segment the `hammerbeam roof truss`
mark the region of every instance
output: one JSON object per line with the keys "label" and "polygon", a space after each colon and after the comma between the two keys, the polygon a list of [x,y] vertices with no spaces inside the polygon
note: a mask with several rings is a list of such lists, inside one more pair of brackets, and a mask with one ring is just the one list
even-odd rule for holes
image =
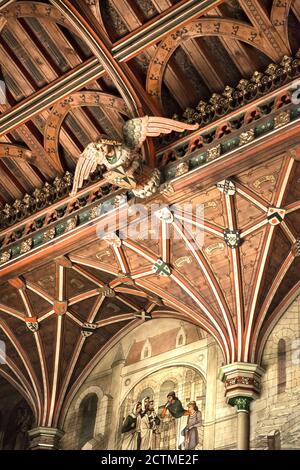
{"label": "hammerbeam roof truss", "polygon": [[[33,408],[39,425],[62,426],[68,405],[82,381],[101,357],[125,334],[150,318],[169,317],[189,321],[207,330],[221,347],[225,362],[240,361],[259,362],[267,337],[286,306],[299,292],[300,219],[299,114],[291,102],[292,87],[299,75],[299,40],[300,0],[277,2],[250,0],[241,1],[151,0],[107,0],[92,2],[52,0],[46,2],[0,1],[0,41],[1,77],[6,85],[7,103],[0,105],[0,194],[1,214],[14,210],[19,214],[20,200],[32,203],[31,194],[38,205],[28,218],[21,214],[8,220],[0,236],[0,331],[7,344],[7,362],[0,366],[0,374],[20,391]],[[154,201],[171,207],[170,223],[157,219],[157,237],[148,238],[151,228],[136,239],[130,236],[114,243],[97,239],[95,226],[113,215],[94,216],[99,199],[102,207],[121,190],[103,187],[102,180],[92,183],[75,197],[68,197],[70,177],[80,152],[101,133],[120,139],[122,126],[128,118],[144,113],[201,121],[200,131],[190,136],[182,135],[176,140],[158,142],[154,164],[160,166],[167,182]],[[241,103],[218,115],[220,95]],[[35,191],[44,187],[49,201],[40,205]],[[180,206],[188,200],[193,210],[182,214]],[[195,215],[198,204],[204,206],[204,220]],[[144,217],[140,222],[145,229],[148,219]],[[262,91],[255,96],[256,85]]]}

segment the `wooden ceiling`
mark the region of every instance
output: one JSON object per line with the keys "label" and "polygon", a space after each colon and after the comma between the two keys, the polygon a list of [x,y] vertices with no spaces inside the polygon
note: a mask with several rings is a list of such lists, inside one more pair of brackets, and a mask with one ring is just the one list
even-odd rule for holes
{"label": "wooden ceiling", "polygon": [[[127,238],[121,243],[112,244],[93,236],[61,254],[56,253],[54,240],[51,256],[31,265],[26,271],[5,278],[0,285],[0,327],[7,340],[7,364],[0,366],[0,373],[20,390],[34,411],[39,425],[62,426],[68,404],[81,383],[103,354],[125,334],[144,321],[161,317],[179,318],[201,326],[216,339],[224,355],[224,362],[243,361],[260,362],[265,340],[287,301],[299,290],[300,230],[299,158],[282,151],[262,163],[251,162],[247,170],[234,169],[229,177],[234,189],[231,196],[210,182],[205,188],[192,184],[173,194],[158,198],[169,205],[190,202],[193,208],[202,203],[205,210],[204,222],[188,216],[184,226],[179,212],[174,211],[172,223],[158,222],[158,239]],[[68,1],[54,0],[50,2],[4,1],[0,19],[0,44],[1,72],[7,88],[7,104],[0,107],[0,203],[10,205],[68,171],[73,172],[79,153],[100,134],[120,139],[123,122],[135,113],[182,117],[188,108],[194,108],[203,101],[259,71],[263,72],[271,62],[280,63],[285,55],[294,56],[299,48],[300,0],[282,2],[267,0],[224,1],[164,0],[111,0],[71,2],[81,17],[81,28],[77,24]],[[226,230],[238,231],[241,243],[233,249],[227,245],[224,236]],[[171,271],[165,277],[154,274],[152,268],[159,258]],[[270,224],[269,209],[283,210],[279,225]],[[203,229],[203,241],[193,230],[197,225]],[[91,25],[97,39],[89,32],[85,21]]]}
{"label": "wooden ceiling", "polygon": [[[185,202],[190,201],[189,211],[182,212],[182,203],[178,203],[175,195],[168,199],[174,217],[170,223],[157,219],[156,227],[147,230],[145,219],[140,222],[145,229],[135,240],[129,236],[120,241],[116,238],[112,241],[97,239],[47,263],[1,285],[0,327],[6,338],[8,361],[1,366],[0,373],[18,385],[34,409],[39,423],[46,425],[61,425],[68,404],[80,384],[103,355],[126,334],[144,321],[162,317],[182,319],[202,327],[214,337],[223,352],[225,362],[243,361],[260,362],[264,344],[271,328],[278,319],[282,301],[294,295],[299,289],[300,252],[299,245],[300,203],[299,185],[300,163],[289,156],[281,155],[272,160],[236,175],[230,180],[236,192],[230,195],[215,187],[202,191],[186,190]],[[224,230],[238,228],[241,242],[238,250],[225,243]],[[281,207],[285,211],[282,222],[274,225],[269,217],[269,207]],[[168,276],[155,275],[152,268],[159,259],[170,268]],[[199,204],[203,205],[204,217],[192,215]]]}

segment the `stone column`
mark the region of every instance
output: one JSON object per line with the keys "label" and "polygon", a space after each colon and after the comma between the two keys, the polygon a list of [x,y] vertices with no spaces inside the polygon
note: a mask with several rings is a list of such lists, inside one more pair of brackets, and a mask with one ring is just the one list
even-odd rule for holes
{"label": "stone column", "polygon": [[239,396],[229,399],[228,403],[232,406],[236,406],[237,412],[237,450],[249,450],[250,422],[250,403],[252,400],[252,398],[243,396]]}
{"label": "stone column", "polygon": [[117,439],[118,430],[120,418],[120,409],[121,405],[120,400],[121,395],[122,377],[122,370],[125,363],[125,359],[123,351],[121,344],[120,344],[115,357],[114,361],[111,366],[112,369],[111,378],[110,394],[113,398],[112,404],[111,421],[109,437],[108,444],[108,450],[114,450],[116,445]]}
{"label": "stone column", "polygon": [[220,371],[220,377],[225,385],[225,393],[226,401],[229,405],[237,407],[237,450],[245,450],[249,449],[250,443],[250,405],[251,401],[258,397],[260,393],[260,386],[261,378],[264,372],[262,368],[256,364],[238,362],[221,367]]}
{"label": "stone column", "polygon": [[59,450],[59,442],[64,434],[64,432],[56,428],[48,427],[38,427],[28,431],[29,436],[31,441],[29,446],[30,450]]}
{"label": "stone column", "polygon": [[206,450],[213,450],[215,447],[215,430],[216,408],[217,387],[218,361],[218,347],[212,337],[208,345],[207,370],[206,392],[204,425],[203,448]]}

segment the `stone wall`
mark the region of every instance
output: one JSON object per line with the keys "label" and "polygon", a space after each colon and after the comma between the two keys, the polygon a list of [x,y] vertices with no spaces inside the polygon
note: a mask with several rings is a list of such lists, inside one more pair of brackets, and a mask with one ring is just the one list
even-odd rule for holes
{"label": "stone wall", "polygon": [[[262,392],[260,398],[251,404],[251,448],[265,449],[268,445],[267,440],[267,436],[277,430],[280,431],[281,448],[286,449],[291,449],[300,448],[300,356],[300,345],[299,341],[300,335],[300,295],[290,306],[281,318],[271,333],[264,350],[263,357],[262,366],[266,371],[262,380]],[[286,383],[285,390],[278,394],[278,344],[280,339],[284,339],[286,347]]]}
{"label": "stone wall", "polygon": [[[169,369],[167,375],[172,376],[172,367],[175,375],[180,378],[179,367],[191,368],[201,375],[205,384],[206,394],[203,410],[203,427],[201,436],[203,449],[236,449],[237,415],[235,409],[225,403],[224,385],[218,378],[219,369],[223,364],[223,357],[213,339],[202,333],[197,341],[191,342],[150,357],[141,357],[127,364],[126,359],[134,344],[143,343],[154,332],[166,332],[166,342],[168,337],[168,320],[158,319],[151,322],[151,329],[141,326],[110,351],[95,368],[77,393],[69,409],[64,427],[66,433],[62,440],[62,449],[76,449],[80,427],[78,420],[78,410],[81,402],[88,393],[97,393],[99,400],[94,436],[83,448],[88,449],[112,449],[120,446],[120,416],[127,398],[136,399],[134,390],[142,390],[146,385],[150,387],[156,374],[164,376],[160,371]],[[300,335],[300,296],[287,310],[275,327],[267,341],[263,355],[262,365],[266,372],[262,380],[262,396],[251,404],[251,449],[268,449],[268,435],[270,443],[274,442],[274,434],[280,430],[281,448],[300,448],[300,368],[298,351],[300,344],[296,342]],[[278,394],[278,342],[284,338],[286,347],[286,378],[285,389]],[[185,406],[184,385],[180,383],[176,391]],[[173,321],[171,328],[175,328],[177,323],[181,329],[185,323]]]}

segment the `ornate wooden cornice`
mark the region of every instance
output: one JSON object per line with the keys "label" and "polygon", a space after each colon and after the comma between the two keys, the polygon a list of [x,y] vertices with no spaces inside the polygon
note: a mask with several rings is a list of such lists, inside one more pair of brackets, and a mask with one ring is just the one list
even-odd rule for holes
{"label": "ornate wooden cornice", "polygon": [[[190,136],[188,146],[192,152],[182,161],[165,169],[164,180],[160,192],[167,195],[172,195],[174,191],[190,185],[192,177],[193,182],[202,178],[208,185],[220,180],[219,162],[226,169],[225,158],[229,163],[228,168],[229,174],[234,174],[234,163],[241,165],[241,161],[249,160],[248,167],[253,161],[253,153],[250,149],[254,148],[254,153],[259,153],[258,146],[271,147],[273,152],[284,151],[283,140],[290,147],[293,143],[293,139],[287,140],[286,135],[289,134],[297,136],[299,132],[300,120],[300,109],[288,99],[292,90],[286,89],[279,100],[271,100],[275,106],[270,108],[268,114],[240,128],[232,135],[223,138],[217,146],[213,143],[209,145],[206,151],[199,150],[195,144],[195,133]],[[103,180],[82,190],[74,197],[67,197],[24,221],[2,232],[0,258],[0,269],[8,263],[21,257],[59,237],[77,230],[96,219],[105,217],[119,205],[119,196],[125,191],[109,186]],[[270,155],[265,151],[260,158],[268,159]],[[66,190],[70,187],[71,179],[65,186]],[[131,192],[126,192],[128,198],[132,197]],[[270,97],[266,97],[266,103],[270,103]],[[46,190],[51,194],[50,185]],[[279,149],[275,146],[278,140]],[[294,84],[289,84],[290,89]],[[58,179],[55,184],[60,184]]]}
{"label": "ornate wooden cornice", "polygon": [[240,109],[233,113],[229,113],[227,117],[216,121],[212,124],[206,126],[197,133],[193,133],[193,138],[187,137],[168,146],[160,151],[157,155],[158,163],[163,167],[166,181],[214,160],[230,152],[265,136],[299,118],[299,109],[296,105],[292,103],[292,95],[295,90],[295,86],[296,81],[282,87],[275,92],[268,95],[267,99],[261,99],[256,101],[250,106]]}
{"label": "ornate wooden cornice", "polygon": [[222,95],[214,93],[208,102],[201,100],[195,109],[191,108],[187,108],[183,114],[182,119],[189,123],[197,123],[201,125],[206,125],[223,116],[271,92],[284,84],[289,82],[300,75],[300,49],[294,57],[284,56],[279,64],[270,63],[264,73],[255,71],[249,80],[242,79],[235,88],[227,86],[223,91]]}

